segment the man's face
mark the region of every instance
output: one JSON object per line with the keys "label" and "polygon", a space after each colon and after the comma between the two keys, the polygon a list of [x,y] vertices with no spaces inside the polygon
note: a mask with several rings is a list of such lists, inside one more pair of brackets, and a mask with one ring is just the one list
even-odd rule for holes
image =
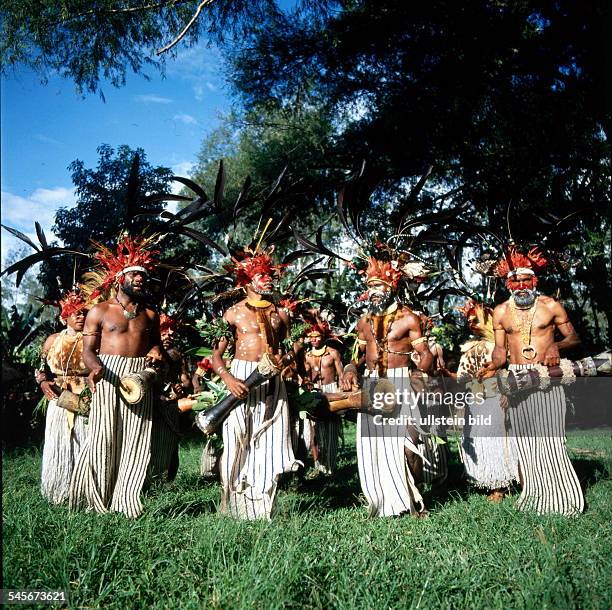
{"label": "man's face", "polygon": [[367,290],[370,307],[369,308],[372,313],[379,313],[386,309],[393,301],[393,292],[390,286],[380,281],[375,280],[368,283],[368,288]]}
{"label": "man's face", "polygon": [[323,343],[323,337],[320,335],[311,335],[309,338],[310,343],[313,348],[317,349],[321,347]]}
{"label": "man's face", "polygon": [[257,273],[252,279],[251,283],[251,287],[253,291],[260,295],[264,296],[268,296],[272,295],[274,287],[274,283],[271,275],[267,274]]}
{"label": "man's face", "polygon": [[79,313],[73,314],[66,319],[67,326],[77,332],[81,332],[83,329],[86,315],[87,311],[80,311]]}
{"label": "man's face", "polygon": [[519,274],[507,279],[507,286],[510,291],[515,302],[520,307],[528,307],[532,305],[537,295],[536,287],[537,285],[537,280],[534,275],[526,274]]}
{"label": "man's face", "polygon": [[164,349],[168,349],[173,346],[174,342],[174,338],[175,332],[173,328],[168,328],[161,334],[161,338]]}
{"label": "man's face", "polygon": [[124,281],[121,288],[125,294],[135,299],[142,299],[148,295],[147,287],[148,283],[148,275],[140,271],[131,271],[124,274]]}

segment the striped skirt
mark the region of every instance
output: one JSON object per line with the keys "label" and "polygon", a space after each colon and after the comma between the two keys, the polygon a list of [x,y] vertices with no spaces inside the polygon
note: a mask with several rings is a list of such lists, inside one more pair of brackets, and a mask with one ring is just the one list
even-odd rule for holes
{"label": "striped skirt", "polygon": [[136,518],[142,513],[143,508],[140,496],[144,485],[151,454],[152,397],[150,390],[139,404],[131,405],[124,402],[119,392],[119,379],[125,375],[144,369],[145,357],[134,358],[115,355],[99,355],[104,367],[104,377],[97,385],[92,400],[89,422],[89,434],[77,461],[71,482],[69,503],[72,510],[83,506],[101,513],[112,511],[124,513],[127,517]]}
{"label": "striped skirt", "polygon": [[171,481],[175,478],[178,468],[178,447],[180,434],[179,429],[179,413],[176,408],[168,405],[167,401],[161,400],[154,403],[153,410],[151,436],[151,457],[147,476],[152,479],[159,478]]}
{"label": "striped skirt", "polygon": [[[318,420],[307,418],[297,421],[296,429],[298,434],[297,444],[300,457],[305,457],[312,451],[313,443],[317,448],[318,456],[314,463],[314,468],[320,472],[330,475],[336,470],[338,444],[341,428],[341,418],[331,414],[326,420]],[[338,389],[337,382],[323,384],[318,390],[322,392],[337,393]]]}
{"label": "striped skirt", "polygon": [[[291,425],[285,387],[280,377],[276,377],[252,390],[247,399],[232,411],[223,424],[223,452],[220,458],[220,471],[222,486],[221,511],[238,519],[249,519],[270,518],[273,512],[275,497],[279,476],[283,473],[297,470],[303,464],[294,457],[291,441]],[[237,379],[245,380],[257,367],[257,362],[245,361],[234,359],[230,370]]]}
{"label": "striped skirt", "polygon": [[[362,491],[368,503],[369,516],[380,517],[399,515],[406,512],[414,514],[424,510],[423,500],[408,467],[404,450],[405,444],[409,437],[407,431],[400,430],[395,426],[386,426],[375,423],[374,415],[358,412],[356,444],[359,474]],[[408,368],[387,369],[387,377],[401,390],[410,383]],[[408,417],[413,415],[409,404],[402,404],[400,412],[393,417]]]}
{"label": "striped skirt", "polygon": [[84,417],[57,406],[57,400],[51,400],[48,404],[45,427],[45,436],[42,457],[41,490],[42,494],[50,503],[59,504],[66,502],[68,498],[70,483],[75,463],[85,441],[88,430]]}
{"label": "striped skirt", "polygon": [[[493,490],[508,487],[513,481],[518,480],[518,459],[515,439],[512,434],[499,435],[505,428],[504,424],[505,414],[500,405],[499,395],[485,398],[483,404],[466,406],[464,416],[467,423],[471,415],[474,419],[479,416],[491,418],[491,424],[478,426],[466,423],[461,440],[461,455],[464,465],[467,478],[475,487],[488,490]],[[493,437],[492,431],[498,434]]]}
{"label": "striped skirt", "polygon": [[[546,391],[530,391],[510,397],[510,421],[516,440],[521,476],[522,491],[516,505],[517,510],[533,511],[539,514],[556,513],[571,516],[580,514],[584,509],[584,498],[578,478],[567,454],[565,430],[566,403],[564,389],[560,386],[550,386]],[[510,370],[517,370],[530,367],[533,365],[509,365]]]}

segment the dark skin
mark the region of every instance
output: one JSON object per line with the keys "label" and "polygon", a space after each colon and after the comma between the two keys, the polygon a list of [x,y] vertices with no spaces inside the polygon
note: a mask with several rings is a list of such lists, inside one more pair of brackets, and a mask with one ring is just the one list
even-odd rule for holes
{"label": "dark skin", "polygon": [[[126,273],[124,284],[119,284],[117,297],[94,306],[88,314],[84,328],[83,351],[83,361],[91,371],[88,377],[88,384],[92,392],[95,393],[95,385],[103,376],[103,365],[97,355],[119,355],[129,357],[147,357],[147,364],[166,359],[161,343],[158,314],[154,311],[138,304],[138,295],[143,293],[148,279],[146,274],[136,271]],[[129,321],[124,315],[124,308],[133,312],[137,306],[137,316]],[[136,296],[129,295],[127,290],[132,291]]]}
{"label": "dark skin", "polygon": [[[398,305],[398,313],[404,314],[396,319],[391,326],[388,336],[388,349],[397,352],[407,352],[412,349],[418,354],[418,369],[424,372],[430,371],[433,361],[433,357],[426,342],[422,342],[411,348],[411,342],[422,337],[421,324],[421,319],[408,308],[402,305]],[[375,338],[367,318],[363,316],[359,321],[356,328],[358,339],[367,342],[359,345],[360,352],[365,352],[366,365],[369,370],[375,370],[378,357],[378,351]],[[410,355],[388,353],[388,368],[408,367],[412,361]],[[355,373],[349,370],[343,373],[341,384],[342,390],[349,391],[358,382]],[[370,282],[369,285],[384,290],[391,290],[382,283]]]}
{"label": "dark skin", "polygon": [[[339,352],[333,348],[327,347],[326,354],[321,357],[316,356],[310,351],[307,352],[305,358],[305,368],[308,379],[312,382],[323,384],[329,384],[334,382],[342,376],[343,368]],[[318,350],[324,346],[324,339],[320,334],[309,338],[312,349]]]}
{"label": "dark skin", "polygon": [[[531,329],[531,344],[535,349],[536,353],[535,358],[530,360],[524,357],[522,350],[524,344],[521,334],[520,329],[516,327],[515,317],[509,300],[497,306],[493,314],[493,325],[495,333],[495,345],[491,361],[478,371],[477,377],[480,381],[491,373],[505,366],[507,361],[507,348],[510,352],[510,364],[527,364],[538,363],[548,367],[558,365],[560,361],[560,351],[570,349],[580,345],[580,340],[563,306],[553,298],[539,295]],[[525,274],[516,276],[514,285],[523,286],[534,289],[537,282],[533,276]],[[564,338],[560,341],[555,341],[555,331],[559,332]]]}
{"label": "dark skin", "polygon": [[[82,332],[84,327],[86,316],[86,311],[82,311],[67,317],[66,323],[70,333],[75,333]],[[59,395],[55,392],[53,381],[44,380],[40,383],[40,387],[46,397],[50,400],[58,399]],[[53,345],[60,333],[56,333],[49,336],[45,342],[42,350],[44,354],[47,354]]]}
{"label": "dark skin", "polygon": [[[272,287],[272,277],[265,275],[259,277],[259,273],[250,285],[246,286],[247,298],[232,306],[224,313],[223,318],[233,327],[235,340],[235,355],[237,359],[254,362],[259,362],[264,352],[265,345],[260,333],[256,313],[247,307],[247,299],[256,300],[262,299],[262,293],[257,291],[268,292]],[[242,400],[247,398],[249,391],[244,382],[233,376],[230,371],[226,369],[223,355],[227,348],[229,342],[223,338],[213,350],[212,361],[215,373],[219,375],[233,395]],[[274,353],[280,353],[280,341],[287,336],[289,329],[289,317],[285,309],[278,309],[273,305],[265,310],[279,343],[272,346]]]}

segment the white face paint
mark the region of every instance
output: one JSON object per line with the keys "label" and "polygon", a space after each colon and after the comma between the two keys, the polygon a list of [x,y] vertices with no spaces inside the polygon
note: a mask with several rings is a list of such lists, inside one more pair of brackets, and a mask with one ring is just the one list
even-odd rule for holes
{"label": "white face paint", "polygon": [[370,311],[374,313],[380,313],[390,305],[393,299],[391,287],[381,282],[371,282],[368,286],[367,293],[370,306]]}
{"label": "white face paint", "polygon": [[251,285],[252,289],[258,294],[264,296],[271,295],[273,291],[273,281],[271,275],[258,273],[252,278]]}

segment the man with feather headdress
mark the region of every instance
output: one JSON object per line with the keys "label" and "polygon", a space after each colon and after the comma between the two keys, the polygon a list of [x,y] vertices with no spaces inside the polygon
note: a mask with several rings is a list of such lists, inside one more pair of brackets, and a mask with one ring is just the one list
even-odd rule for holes
{"label": "man with feather headdress", "polygon": [[90,370],[88,382],[93,394],[89,424],[90,432],[74,470],[70,490],[70,508],[83,506],[101,513],[112,511],[121,512],[131,518],[139,517],[143,509],[140,495],[145,482],[151,454],[151,434],[153,399],[151,389],[146,389],[143,399],[135,405],[129,405],[123,400],[119,391],[120,379],[128,374],[140,371],[153,362],[164,359],[158,314],[147,306],[147,284],[150,273],[157,265],[151,239],[133,238],[124,234],[114,252],[100,245],[96,256],[103,270],[100,286],[91,296],[97,296],[112,288],[116,295],[94,306],[89,312],[83,333],[83,359]]}
{"label": "man with feather headdress", "polygon": [[[511,297],[496,307],[493,313],[493,327],[495,334],[495,346],[490,360],[477,373],[480,380],[489,373],[505,367],[509,355],[509,369],[514,372],[535,368],[543,379],[548,378],[548,367],[560,366],[567,381],[574,379],[570,361],[560,358],[560,351],[576,347],[581,343],[562,304],[550,297],[537,293],[538,275],[555,263],[536,247],[522,249],[511,243],[493,269],[496,276],[505,279]],[[566,402],[563,386],[549,385],[540,389],[524,391],[509,398],[509,411],[511,424],[516,436],[522,491],[516,505],[519,510],[532,510],[542,514],[554,512],[570,516],[580,514],[584,509],[584,498],[577,475],[567,455],[565,433]],[[563,338],[556,342],[556,332]]]}
{"label": "man with feather headdress", "polygon": [[[322,392],[329,393],[338,393],[338,380],[342,377],[343,369],[340,352],[327,343],[331,333],[330,325],[326,320],[318,319],[311,323],[306,330],[305,335],[311,347],[304,354],[304,366],[307,379],[310,386]],[[331,474],[335,471],[338,442],[341,428],[341,421],[339,416],[331,414],[323,419],[316,419],[308,416],[304,422],[304,430],[303,437],[306,448],[311,450],[316,470],[325,474]]]}
{"label": "man with feather headdress", "polygon": [[[285,385],[280,375],[276,375],[258,387],[251,390],[243,383],[257,367],[264,354],[277,363],[282,357],[282,342],[288,336],[289,317],[285,309],[276,306],[271,300],[275,279],[281,275],[284,266],[275,264],[272,259],[273,247],[266,250],[261,248],[261,238],[256,246],[233,252],[231,262],[224,268],[234,279],[235,286],[246,293],[246,297],[227,309],[223,315],[230,336],[221,338],[214,347],[212,361],[214,371],[223,381],[231,393],[243,401],[228,416],[223,423],[223,452],[220,459],[220,471],[222,486],[221,511],[240,519],[270,518],[273,512],[278,481],[281,474],[297,470],[301,463],[294,456],[291,441],[291,427]],[[228,371],[223,356],[232,339],[234,346],[234,358]]]}
{"label": "man with feather headdress", "polygon": [[[409,263],[407,253],[395,253],[379,244],[377,253],[368,257],[362,270],[367,286],[368,313],[359,320],[356,328],[359,351],[365,353],[366,369],[364,377],[374,383],[379,379],[388,379],[400,393],[411,390],[412,353],[418,353],[418,370],[425,372],[430,369],[433,360],[425,338],[422,333],[420,317],[398,300],[398,289],[403,280],[414,281],[427,272],[421,263]],[[409,467],[406,448],[422,454],[417,445],[422,444],[416,431],[405,426],[387,426],[373,414],[358,413],[357,450],[359,473],[362,490],[368,502],[370,516],[394,516],[406,513],[425,515],[425,507],[417,485],[417,459]],[[357,367],[353,364],[345,367],[341,387],[347,391],[357,385]],[[398,402],[398,407],[402,415],[413,416],[410,405]]]}

